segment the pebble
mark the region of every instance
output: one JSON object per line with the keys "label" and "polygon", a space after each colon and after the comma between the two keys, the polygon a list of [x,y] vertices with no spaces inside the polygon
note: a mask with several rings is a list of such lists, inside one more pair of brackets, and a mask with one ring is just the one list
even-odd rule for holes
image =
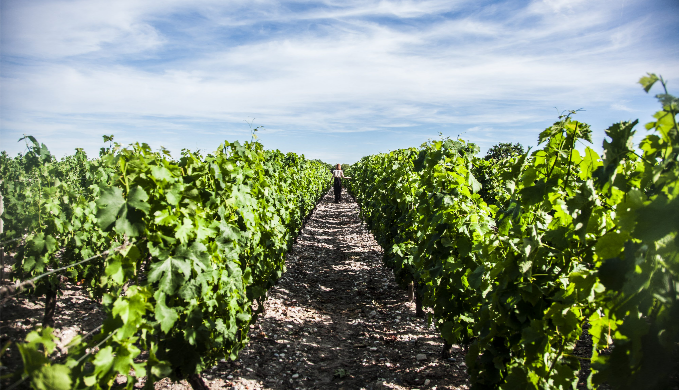
{"label": "pebble", "polygon": [[416,357],[417,361],[419,361],[426,360],[427,358],[426,354],[417,354]]}
{"label": "pebble", "polygon": [[371,311],[368,315],[368,317],[372,318],[376,316],[377,314],[377,312],[373,310],[374,311]]}
{"label": "pebble", "polygon": [[295,379],[299,378],[299,374],[297,373],[296,373],[292,375],[292,378]]}
{"label": "pebble", "polygon": [[428,379],[427,378],[424,382],[424,385],[427,386],[432,382]]}

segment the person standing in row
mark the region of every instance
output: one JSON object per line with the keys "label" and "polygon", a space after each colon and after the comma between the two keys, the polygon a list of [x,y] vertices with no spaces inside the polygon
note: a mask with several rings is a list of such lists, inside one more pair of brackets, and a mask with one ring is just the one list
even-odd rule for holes
{"label": "person standing in row", "polygon": [[335,203],[339,203],[341,198],[342,184],[341,179],[343,178],[350,179],[351,177],[345,177],[341,168],[341,164],[337,164],[336,169],[333,171],[334,185]]}

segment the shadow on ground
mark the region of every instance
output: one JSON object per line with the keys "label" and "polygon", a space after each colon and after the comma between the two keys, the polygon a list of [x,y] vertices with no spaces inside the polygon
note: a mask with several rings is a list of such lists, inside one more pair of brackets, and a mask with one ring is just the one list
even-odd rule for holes
{"label": "shadow on ground", "polygon": [[288,256],[287,271],[277,285],[270,290],[266,312],[251,329],[252,340],[236,362],[223,362],[203,375],[215,385],[254,389],[346,389],[409,388],[465,389],[469,386],[460,348],[455,347],[453,358],[444,360],[439,358],[443,343],[435,329],[427,326],[426,321],[414,316],[414,304],[407,301],[406,293],[398,288],[390,271],[382,266],[382,250],[360,221],[357,205],[349,195],[343,195],[342,203],[334,204],[332,189],[321,201]]}

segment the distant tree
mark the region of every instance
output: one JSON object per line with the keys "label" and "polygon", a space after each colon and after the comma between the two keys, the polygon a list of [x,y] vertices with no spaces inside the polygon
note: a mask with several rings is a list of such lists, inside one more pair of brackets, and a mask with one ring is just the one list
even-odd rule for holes
{"label": "distant tree", "polygon": [[517,155],[524,154],[525,152],[523,146],[517,142],[516,144],[506,143],[499,143],[493,146],[488,150],[486,155],[484,159],[497,161],[501,160]]}

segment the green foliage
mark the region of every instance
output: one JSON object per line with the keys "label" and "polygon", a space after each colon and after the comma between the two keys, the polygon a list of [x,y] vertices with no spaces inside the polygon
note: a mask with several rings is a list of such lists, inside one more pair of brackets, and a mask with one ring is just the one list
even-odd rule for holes
{"label": "green foliage", "polygon": [[[616,212],[612,221],[615,227],[602,238],[607,238],[606,245],[597,245],[596,250],[602,261],[598,276],[607,289],[600,298],[602,308],[590,316],[597,350],[609,344],[609,337],[613,338],[615,347],[610,355],[594,355],[592,363],[594,383],[608,382],[616,388],[625,389],[643,388],[658,389],[668,388],[679,336],[679,257],[677,249],[679,245],[679,127],[677,123],[677,99],[667,93],[665,80],[652,74],[641,79],[640,83],[648,93],[655,82],[660,81],[665,93],[656,95],[663,108],[654,115],[655,121],[646,124],[646,129],[655,132],[646,136],[639,145],[644,154],[636,156],[625,140],[632,137],[631,132],[620,129],[608,135],[614,139],[607,146],[601,186],[607,195],[609,205],[615,203]],[[608,155],[625,157],[608,159]]]}
{"label": "green foliage", "polygon": [[52,333],[52,328],[47,328],[40,331],[34,331],[28,334],[26,338],[26,343],[18,345],[23,359],[25,372],[30,376],[31,384],[34,389],[45,390],[64,390],[71,389],[73,384],[70,375],[70,370],[65,364],[52,364],[49,359],[49,355],[54,352],[57,339]]}
{"label": "green foliage", "polygon": [[[94,200],[97,186],[104,185],[113,179],[114,170],[97,160],[91,161],[81,149],[59,161],[54,158],[44,144],[39,144],[33,136],[26,136],[20,140],[27,140],[27,153],[11,159],[3,152],[0,158],[0,171],[5,179],[0,184],[0,190],[3,194],[6,211],[3,216],[5,230],[1,239],[25,238],[25,246],[20,239],[8,245],[8,249],[17,251],[13,278],[23,280],[42,273],[48,268],[59,268],[62,264],[60,258],[66,258],[68,263],[80,261],[106,249],[110,248],[110,242],[101,232],[91,231],[90,226],[96,222]],[[85,279],[96,280],[103,268],[96,264],[84,264],[61,274],[54,274],[40,280],[36,285],[36,294],[59,290],[62,277],[70,278],[73,282]]]}
{"label": "green foliage", "polygon": [[[617,123],[606,130],[603,159],[588,146],[582,154],[575,148],[577,142],[592,143],[590,126],[573,120],[571,111],[539,135],[540,148],[532,153],[491,161],[474,158],[474,147],[461,141],[441,140],[413,148],[365,157],[351,167],[349,188],[361,204],[363,217],[385,250],[385,260],[402,283],[417,279],[426,305],[433,309],[433,320],[448,343],[468,343],[467,365],[474,389],[502,389],[573,388],[581,365],[573,352],[586,320],[590,322],[590,332],[595,344],[590,387],[606,382],[619,389],[666,389],[679,335],[679,259],[677,255],[679,211],[677,99],[665,92],[657,97],[664,107],[645,128],[653,131],[639,144],[644,153],[637,156],[631,143],[637,121]],[[640,81],[647,91],[658,80],[665,87],[663,79],[651,74]],[[597,354],[611,343],[616,344],[609,356]]]}
{"label": "green foliage", "polygon": [[[58,288],[60,276],[89,280],[90,294],[102,298],[108,317],[100,334],[91,341],[76,343],[65,364],[52,364],[46,358],[52,353],[47,341],[33,342],[33,332],[20,348],[25,360],[24,375],[28,375],[36,388],[48,388],[61,379],[69,387],[109,388],[118,374],[127,377],[127,388],[132,388],[137,379],[148,375],[147,386],[164,377],[180,380],[211,366],[224,357],[235,359],[248,340],[247,330],[257,315],[250,306],[253,299],[261,300],[284,271],[285,254],[307,215],[330,184],[330,174],[323,163],[308,160],[294,154],[263,150],[260,143],[225,143],[215,153],[204,157],[185,150],[179,161],[171,161],[166,153],[154,152],[145,144],[121,148],[119,144],[103,150],[97,161],[78,160],[92,183],[80,195],[62,181],[41,185],[39,206],[50,210],[39,214],[38,222],[23,230],[27,235],[25,245],[19,246],[14,278],[24,279],[41,274],[48,268],[57,268],[110,248],[123,247],[110,253],[106,259],[71,268],[62,275],[56,274],[47,288]],[[36,168],[51,172],[53,162],[45,160]],[[54,339],[49,328],[40,333],[41,340]],[[143,349],[149,352],[148,359],[137,363]]]}
{"label": "green foliage", "polygon": [[516,156],[523,155],[525,152],[523,146],[519,143],[514,144],[510,143],[503,143],[501,142],[489,148],[484,159],[487,160],[491,160],[495,162]]}

